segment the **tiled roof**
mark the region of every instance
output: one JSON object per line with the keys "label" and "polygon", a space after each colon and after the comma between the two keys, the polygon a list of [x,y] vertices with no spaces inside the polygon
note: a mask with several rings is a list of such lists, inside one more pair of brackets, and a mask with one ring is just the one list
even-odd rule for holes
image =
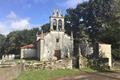
{"label": "tiled roof", "polygon": [[21,48],[25,49],[28,48],[35,48],[33,44],[29,44],[29,45],[22,46]]}

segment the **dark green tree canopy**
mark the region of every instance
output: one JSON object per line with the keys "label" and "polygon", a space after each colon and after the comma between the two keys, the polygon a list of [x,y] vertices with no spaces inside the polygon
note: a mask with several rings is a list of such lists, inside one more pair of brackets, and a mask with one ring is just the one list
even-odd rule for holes
{"label": "dark green tree canopy", "polygon": [[[68,30],[65,32],[69,33],[71,33],[69,32],[73,30],[73,32],[78,32],[80,33],[76,35],[82,35],[81,32],[81,27],[80,29],[81,25],[80,27],[81,24],[84,25],[85,29],[84,27],[84,33],[87,34],[89,39],[93,41],[91,42],[94,44],[97,42],[107,43],[112,44],[112,46],[113,52],[119,52],[118,51],[119,49],[120,51],[120,9],[119,4],[120,6],[120,1],[118,0],[90,0],[87,2],[82,3],[78,5],[77,6],[77,7],[73,9],[67,9],[67,13],[65,17],[66,23],[65,21],[66,26],[66,30]],[[115,51],[113,50],[117,49],[117,51]],[[115,57],[114,53],[113,53],[114,57]]]}
{"label": "dark green tree canopy", "polygon": [[[5,41],[2,46],[0,45],[1,48],[0,49],[3,55],[4,54],[16,54],[16,55],[20,54],[20,47],[21,47],[28,44],[34,43],[36,39],[36,34],[39,30],[39,28],[35,28],[28,30],[16,31],[10,32],[5,39],[4,38],[3,36],[4,41]],[[1,42],[1,38],[0,40]]]}

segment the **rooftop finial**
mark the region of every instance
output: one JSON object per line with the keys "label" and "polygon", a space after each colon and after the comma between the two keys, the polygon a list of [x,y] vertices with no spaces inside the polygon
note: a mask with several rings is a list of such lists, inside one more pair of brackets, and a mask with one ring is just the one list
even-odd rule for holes
{"label": "rooftop finial", "polygon": [[62,17],[61,12],[60,13],[59,9],[57,9],[53,11],[53,16],[56,17]]}

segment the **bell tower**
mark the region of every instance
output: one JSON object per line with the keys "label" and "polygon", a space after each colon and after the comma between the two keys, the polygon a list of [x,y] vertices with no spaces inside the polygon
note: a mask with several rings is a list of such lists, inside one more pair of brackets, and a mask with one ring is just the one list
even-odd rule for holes
{"label": "bell tower", "polygon": [[56,11],[55,9],[52,16],[50,16],[50,30],[53,31],[64,31],[64,16],[62,15],[61,14],[59,10],[57,9]]}

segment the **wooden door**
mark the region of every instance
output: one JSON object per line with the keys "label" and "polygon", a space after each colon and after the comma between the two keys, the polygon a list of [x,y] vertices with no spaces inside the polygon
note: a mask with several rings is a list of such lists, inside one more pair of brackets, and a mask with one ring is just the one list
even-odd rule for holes
{"label": "wooden door", "polygon": [[54,56],[57,57],[57,60],[61,59],[61,50],[55,50],[55,52]]}

